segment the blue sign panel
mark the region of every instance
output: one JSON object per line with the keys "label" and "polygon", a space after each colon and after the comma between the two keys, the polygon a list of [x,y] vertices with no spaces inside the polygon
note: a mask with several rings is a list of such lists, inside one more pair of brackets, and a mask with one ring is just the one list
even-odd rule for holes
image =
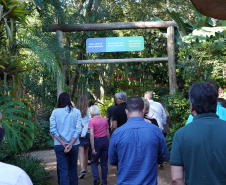
{"label": "blue sign panel", "polygon": [[88,53],[99,52],[106,52],[106,39],[104,38],[90,38],[86,40],[86,49]]}
{"label": "blue sign panel", "polygon": [[125,42],[125,37],[109,37],[107,38],[106,39],[106,52],[113,52],[126,51]]}

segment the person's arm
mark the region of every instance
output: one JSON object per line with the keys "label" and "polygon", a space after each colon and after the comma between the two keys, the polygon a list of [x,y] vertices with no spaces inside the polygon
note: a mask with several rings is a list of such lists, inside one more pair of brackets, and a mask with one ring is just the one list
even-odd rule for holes
{"label": "person's arm", "polygon": [[77,140],[77,139],[73,137],[71,141],[69,142],[71,143],[67,143],[64,151],[66,153],[70,152],[70,150],[71,150],[73,145]]}
{"label": "person's arm", "polygon": [[[56,138],[58,138],[60,136],[57,130],[57,126],[55,114],[55,111],[53,111],[50,118],[50,133]],[[60,142],[59,139],[58,141]]]}
{"label": "person's arm", "polygon": [[108,140],[110,143],[110,134],[109,129],[107,129],[107,134]]}
{"label": "person's arm", "polygon": [[110,113],[110,109],[109,108],[111,107],[108,107],[106,115],[106,119],[107,119],[109,126],[110,124],[110,117],[111,117]]}
{"label": "person's arm", "polygon": [[162,115],[162,123],[165,124],[166,124],[166,116],[164,107],[160,104],[161,105]]}
{"label": "person's arm", "polygon": [[81,134],[82,130],[82,123],[81,112],[77,109],[75,110],[79,111],[75,113],[77,113],[77,117],[75,125],[76,129],[73,137],[74,138],[78,139],[80,134]]}
{"label": "person's arm", "polygon": [[109,161],[110,164],[113,165],[117,166],[118,164],[118,157],[117,150],[115,146],[115,139],[114,135],[115,137],[114,133],[113,133],[110,140],[109,149],[108,151]]}
{"label": "person's arm", "polygon": [[166,143],[164,136],[161,131],[157,130],[160,132],[158,133],[160,138],[160,142],[158,156],[158,164],[161,164],[167,161],[169,156],[169,154]]}
{"label": "person's arm", "polygon": [[115,120],[113,120],[112,123],[112,130],[111,128],[112,132],[113,133],[117,128],[117,124],[119,123]]}
{"label": "person's arm", "polygon": [[64,148],[69,144],[64,141],[62,139],[59,135],[56,139],[61,143]]}
{"label": "person's arm", "polygon": [[172,185],[185,185],[184,178],[184,170],[183,166],[177,166],[171,165],[171,181]]}
{"label": "person's arm", "polygon": [[94,132],[93,128],[90,128],[90,140],[92,152],[93,155],[96,155],[98,153],[95,151],[94,140]]}

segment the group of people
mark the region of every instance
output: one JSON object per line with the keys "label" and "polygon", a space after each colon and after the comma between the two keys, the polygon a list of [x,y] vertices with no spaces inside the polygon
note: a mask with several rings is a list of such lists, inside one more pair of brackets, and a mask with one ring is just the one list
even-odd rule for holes
{"label": "group of people", "polygon": [[[91,166],[93,177],[94,185],[107,185],[108,165],[108,159],[111,164],[117,166],[118,170],[118,185],[121,178],[131,179],[130,183],[135,182],[139,184],[143,181],[134,181],[134,178],[128,178],[135,175],[134,173],[144,168],[148,168],[152,167],[154,171],[146,173],[141,173],[137,179],[147,178],[152,182],[157,182],[155,165],[164,163],[169,158],[164,136],[162,132],[163,126],[166,122],[166,117],[165,110],[161,104],[153,100],[153,91],[147,91],[144,98],[134,97],[127,99],[125,92],[119,92],[114,95],[115,105],[108,108],[106,118],[100,116],[101,113],[98,105],[92,104],[89,108],[88,103],[88,98],[82,95],[78,100],[76,106],[72,104],[69,94],[65,92],[60,94],[58,99],[57,108],[52,113],[50,120],[50,132],[54,138],[54,150],[56,154],[57,164],[58,184],[69,185],[78,184],[78,178],[82,178],[90,172],[87,167],[89,152],[89,148],[91,148]],[[139,157],[139,168],[133,168],[133,162],[132,155],[134,159]],[[79,157],[81,168],[81,173],[77,177],[77,162]],[[136,147],[141,147],[143,151],[132,152]],[[101,167],[101,181],[99,175],[98,168],[99,162]],[[125,142],[132,141],[133,145],[131,148]],[[125,175],[125,164],[129,174]],[[141,165],[144,158],[146,161],[145,165]],[[144,140],[140,138],[145,136],[149,136]],[[132,158],[131,164],[127,161]],[[132,132],[127,133],[128,129]],[[131,138],[135,139],[133,142]],[[137,127],[138,129],[133,129]],[[151,134],[146,134],[150,132]],[[120,144],[116,142],[121,142]],[[119,151],[119,146],[121,147]]]}
{"label": "group of people", "polygon": [[[139,97],[132,97],[127,99],[125,92],[119,92],[115,94],[115,105],[108,108],[107,113],[107,119],[100,116],[101,112],[95,100],[89,108],[88,103],[88,98],[81,95],[75,107],[72,103],[69,94],[65,92],[60,94],[58,98],[57,107],[52,113],[50,120],[50,131],[54,139],[54,150],[56,154],[57,164],[58,183],[61,185],[78,185],[77,166],[78,157],[79,158],[82,170],[78,178],[82,178],[88,173],[87,164],[89,157],[89,146],[91,149],[91,163],[94,185],[107,185],[108,163],[117,166],[117,185],[156,185],[157,181],[158,165],[167,161],[169,156],[163,131],[167,121],[166,111],[161,104],[153,100],[153,92],[147,90],[143,98]],[[218,99],[218,87],[216,83],[211,81],[201,83],[195,83],[191,86],[189,91],[190,109],[191,114],[186,125],[178,130],[175,134],[173,139],[170,159],[171,171],[171,184],[176,185],[226,185],[226,162],[225,158],[226,154],[226,111],[224,99]],[[17,167],[0,162],[0,184],[22,184],[31,185],[32,183],[29,177],[24,171]],[[0,144],[4,135],[4,130],[1,124],[2,116],[0,112]],[[100,180],[98,169],[99,163],[101,167],[101,173],[102,179]]]}

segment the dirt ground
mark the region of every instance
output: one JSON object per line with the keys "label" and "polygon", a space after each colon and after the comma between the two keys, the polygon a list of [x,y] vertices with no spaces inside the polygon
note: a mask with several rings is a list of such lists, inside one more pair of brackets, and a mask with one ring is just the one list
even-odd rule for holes
{"label": "dirt ground", "polygon": [[[50,174],[52,177],[50,180],[51,184],[54,185],[58,185],[57,180],[56,163],[56,159],[54,150],[53,149],[51,150],[47,150],[31,152],[30,154],[39,158],[43,159],[43,160],[46,164],[46,169]],[[167,163],[163,166],[165,167],[160,167],[158,170],[158,185],[170,185],[170,167],[169,163]],[[116,171],[117,173],[116,167],[109,164],[108,179],[108,185],[115,185],[117,184],[117,180]],[[79,185],[91,185],[93,184],[93,180],[92,173],[88,174],[87,174],[84,179],[79,179]],[[78,175],[80,171],[81,171],[79,161],[78,162]],[[91,168],[89,165],[88,168],[91,172]]]}

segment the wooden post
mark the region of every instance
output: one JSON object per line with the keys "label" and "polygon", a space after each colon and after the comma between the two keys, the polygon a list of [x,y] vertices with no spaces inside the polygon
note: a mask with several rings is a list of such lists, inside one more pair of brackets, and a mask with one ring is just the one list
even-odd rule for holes
{"label": "wooden post", "polygon": [[175,62],[175,51],[174,34],[174,28],[173,26],[169,26],[167,29],[167,42],[168,58],[168,65],[169,77],[170,93],[170,94],[174,94],[177,87],[176,75]]}
{"label": "wooden post", "polygon": [[[62,82],[59,77],[59,72],[57,72],[57,99],[62,92],[63,92],[63,88],[61,87],[63,87]],[[58,30],[56,31],[58,42],[60,47],[62,48],[64,47],[63,40],[63,32]],[[63,69],[63,63],[61,59],[61,65]],[[64,73],[63,74],[64,76]]]}

